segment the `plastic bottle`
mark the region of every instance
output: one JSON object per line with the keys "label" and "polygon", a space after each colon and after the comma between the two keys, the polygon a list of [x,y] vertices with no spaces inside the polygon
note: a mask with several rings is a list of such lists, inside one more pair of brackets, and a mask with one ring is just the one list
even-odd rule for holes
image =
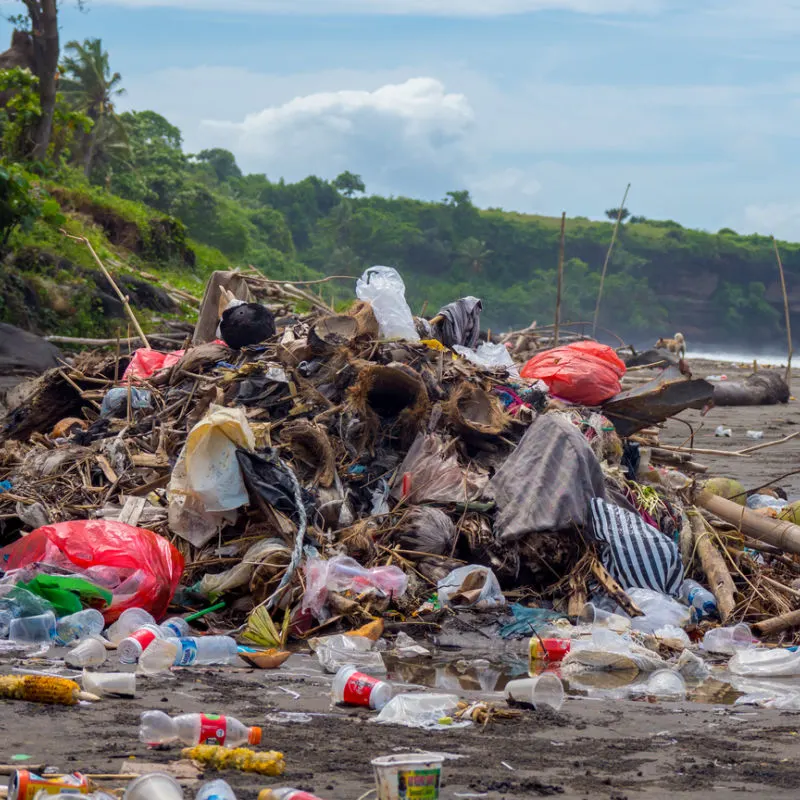
{"label": "plastic bottle", "polygon": [[195,800],[237,800],[234,791],[225,780],[216,780],[204,785],[199,791]]}
{"label": "plastic bottle", "polygon": [[165,637],[185,637],[190,636],[191,632],[189,624],[181,617],[173,617],[160,624]]}
{"label": "plastic bottle", "polygon": [[156,625],[145,625],[129,635],[118,644],[118,650],[120,663],[127,664],[132,664],[137,663],[142,654],[154,640],[164,638],[160,628]]}
{"label": "plastic bottle", "polygon": [[101,634],[105,626],[103,615],[95,609],[85,609],[79,612],[63,617],[57,622],[56,633],[56,644],[65,646],[77,641]]}
{"label": "plastic bottle", "polygon": [[680,599],[689,606],[695,609],[700,617],[718,616],[717,602],[713,594],[696,581],[692,580],[685,580],[682,585],[680,591]]}
{"label": "plastic bottle", "polygon": [[173,665],[180,666],[222,664],[235,664],[238,660],[238,645],[233,638],[226,636],[205,636],[197,637],[170,638],[166,640],[178,646],[178,654]]}
{"label": "plastic bottle", "polygon": [[201,744],[213,744],[234,747],[247,744],[256,745],[261,743],[262,731],[260,727],[249,727],[232,717],[201,714],[186,714],[172,718],[160,711],[150,711],[142,714],[139,735],[141,741],[147,744],[163,744],[178,741],[190,746]]}
{"label": "plastic bottle", "polygon": [[123,611],[118,620],[109,627],[106,633],[106,638],[114,644],[118,644],[123,640],[136,631],[146,625],[155,625],[156,621],[149,612],[139,608],[133,608]]}

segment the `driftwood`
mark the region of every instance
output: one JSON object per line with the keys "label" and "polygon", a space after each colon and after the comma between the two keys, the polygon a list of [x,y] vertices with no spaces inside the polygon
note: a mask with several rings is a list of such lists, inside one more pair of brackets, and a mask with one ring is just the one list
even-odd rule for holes
{"label": "driftwood", "polygon": [[712,534],[708,529],[702,516],[696,512],[689,514],[694,536],[696,549],[711,592],[714,594],[723,624],[727,622],[736,608],[735,593],[735,586],[722,555],[713,543]]}
{"label": "driftwood", "polygon": [[705,509],[725,521],[737,526],[743,534],[776,547],[785,552],[800,554],[800,527],[788,521],[771,519],[728,500],[703,491],[696,500],[697,505]]}
{"label": "driftwood", "polygon": [[681,529],[679,537],[681,558],[685,571],[689,570],[694,559],[695,541],[694,531],[691,519],[687,518],[684,523]]}
{"label": "driftwood", "polygon": [[739,406],[749,406],[772,405],[787,403],[790,397],[790,390],[784,378],[776,371],[764,370],[749,376],[744,381],[726,381],[717,383],[714,387],[713,399],[716,406],[734,407]]}
{"label": "driftwood", "polygon": [[755,633],[759,636],[766,636],[773,635],[800,626],[800,609],[756,623],[752,626]]}

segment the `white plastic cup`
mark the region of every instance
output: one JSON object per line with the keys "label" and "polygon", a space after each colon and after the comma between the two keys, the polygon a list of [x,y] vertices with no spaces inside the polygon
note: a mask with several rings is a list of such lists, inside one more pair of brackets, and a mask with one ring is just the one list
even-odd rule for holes
{"label": "white plastic cup", "polygon": [[709,630],[705,635],[701,647],[708,652],[729,655],[733,655],[739,650],[748,649],[754,646],[753,636],[750,627],[744,622],[731,627],[720,627]]}
{"label": "white plastic cup", "polygon": [[84,690],[102,697],[112,695],[130,698],[135,697],[136,685],[136,673],[126,673],[122,672],[106,673],[89,672],[84,669],[82,682]]}
{"label": "white plastic cup", "polygon": [[578,618],[578,623],[600,628],[607,628],[618,633],[623,633],[629,631],[632,624],[630,620],[617,614],[607,611],[596,606],[592,602],[587,602],[584,606]]}
{"label": "white plastic cup", "polygon": [[686,685],[684,679],[679,673],[666,669],[653,672],[648,679],[645,688],[646,693],[657,698],[670,699],[684,699],[686,695]]}
{"label": "white plastic cup", "polygon": [[431,753],[393,755],[374,759],[370,762],[374,766],[378,800],[400,800],[409,797],[423,797],[427,800],[438,800],[441,781],[442,764],[444,759],[442,755]]}
{"label": "white plastic cup", "polygon": [[38,644],[51,643],[55,637],[56,629],[56,619],[54,613],[49,611],[41,615],[12,619],[9,626],[9,640],[26,644]]}
{"label": "white plastic cup", "polygon": [[334,703],[367,707],[377,710],[382,709],[392,697],[393,691],[391,684],[360,672],[355,666],[349,665],[341,668],[334,677],[332,685],[332,696]]}
{"label": "white plastic cup", "polygon": [[529,704],[536,708],[548,707],[557,712],[562,707],[565,699],[565,694],[562,682],[557,676],[551,673],[545,673],[537,677],[531,677],[510,681],[505,688],[505,695],[507,700],[512,700],[516,702]]}
{"label": "white plastic cup", "polygon": [[106,630],[106,638],[111,642],[118,645],[120,642],[132,633],[146,625],[155,625],[155,620],[151,614],[143,609],[139,608],[133,608],[123,611],[118,619]]}
{"label": "white plastic cup", "polygon": [[72,649],[65,657],[65,663],[74,668],[91,667],[99,666],[105,663],[107,657],[107,653],[105,645],[101,637],[92,636],[83,640]]}
{"label": "white plastic cup", "polygon": [[138,778],[129,784],[122,800],[184,800],[184,793],[179,783],[169,775],[162,773],[151,773]]}
{"label": "white plastic cup", "polygon": [[156,625],[145,625],[120,642],[118,646],[119,657],[120,663],[127,664],[132,664],[137,663],[143,652],[157,639],[164,639],[163,634],[160,628]]}

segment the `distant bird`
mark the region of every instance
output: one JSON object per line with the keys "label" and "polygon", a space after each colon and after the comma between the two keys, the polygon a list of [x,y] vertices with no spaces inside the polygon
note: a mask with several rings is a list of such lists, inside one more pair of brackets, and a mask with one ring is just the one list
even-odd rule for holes
{"label": "distant bird", "polygon": [[230,348],[240,349],[249,345],[257,344],[275,335],[276,331],[274,316],[270,310],[261,304],[246,302],[235,298],[232,293],[222,289],[221,307],[224,300],[227,304],[222,312],[219,327],[219,335]]}

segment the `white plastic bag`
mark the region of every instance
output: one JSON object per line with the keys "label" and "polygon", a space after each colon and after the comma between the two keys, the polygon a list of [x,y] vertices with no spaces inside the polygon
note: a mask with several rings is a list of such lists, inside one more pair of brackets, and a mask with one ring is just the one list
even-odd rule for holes
{"label": "white plastic bag", "polygon": [[394,268],[382,266],[373,266],[366,270],[356,284],[356,294],[359,299],[370,303],[374,314],[379,324],[381,336],[387,339],[404,339],[410,341],[419,341],[412,313],[405,298],[405,286],[401,276]]}
{"label": "white plastic bag", "polygon": [[468,565],[454,570],[437,584],[438,596],[442,606],[451,606],[451,599],[456,595],[463,595],[455,605],[474,608],[480,610],[490,609],[505,606],[505,600],[498,581],[492,570],[484,566]]}
{"label": "white plastic bag", "polygon": [[381,711],[379,715],[375,718],[375,722],[386,724],[393,724],[416,728],[422,728],[432,730],[459,727],[465,727],[469,722],[443,724],[439,721],[450,716],[456,711],[459,699],[458,695],[416,693],[396,695]]}
{"label": "white plastic bag", "polygon": [[[690,621],[691,617],[690,609],[669,596],[653,590],[644,588],[629,588],[627,593],[633,603],[644,612],[644,616],[632,618],[632,629],[645,633],[656,634],[660,629],[670,626],[682,627]],[[618,606],[616,613],[625,614],[624,609]]]}
{"label": "white plastic bag", "polygon": [[505,345],[484,342],[476,350],[460,345],[454,345],[453,350],[472,363],[480,367],[487,369],[505,368],[511,377],[519,378],[519,370]]}

